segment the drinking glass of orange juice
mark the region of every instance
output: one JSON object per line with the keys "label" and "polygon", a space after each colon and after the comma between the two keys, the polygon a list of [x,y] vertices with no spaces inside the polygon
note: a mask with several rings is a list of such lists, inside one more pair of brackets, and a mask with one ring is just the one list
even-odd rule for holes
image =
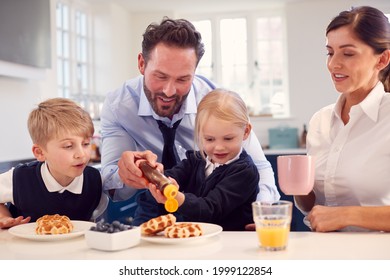
{"label": "drinking glass of orange juice", "polygon": [[258,237],[259,245],[266,250],[271,251],[277,251],[286,249],[288,242],[292,213],[292,202],[281,200],[273,203],[257,201],[252,203],[253,217],[256,226],[256,230]]}

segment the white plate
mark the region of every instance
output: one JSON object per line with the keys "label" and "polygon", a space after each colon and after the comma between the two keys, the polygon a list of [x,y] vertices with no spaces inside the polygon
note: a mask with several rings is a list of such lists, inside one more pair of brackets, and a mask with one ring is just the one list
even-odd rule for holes
{"label": "white plate", "polygon": [[70,233],[65,234],[47,235],[40,235],[36,234],[35,230],[36,226],[36,223],[29,223],[16,226],[12,227],[8,230],[10,234],[19,237],[32,240],[39,241],[52,241],[68,239],[74,238],[79,236],[84,235],[85,231],[90,229],[91,226],[95,225],[95,223],[91,222],[72,220],[72,224],[74,225],[74,230]]}
{"label": "white plate", "polygon": [[[141,239],[149,242],[167,244],[174,244],[185,243],[189,242],[203,239],[211,237],[217,235],[221,232],[222,232],[222,227],[218,225],[214,224],[206,223],[195,223],[198,224],[202,227],[203,231],[203,236],[184,238],[169,238],[165,237],[163,231],[158,234],[154,236],[141,236]],[[180,225],[180,222],[176,223]]]}

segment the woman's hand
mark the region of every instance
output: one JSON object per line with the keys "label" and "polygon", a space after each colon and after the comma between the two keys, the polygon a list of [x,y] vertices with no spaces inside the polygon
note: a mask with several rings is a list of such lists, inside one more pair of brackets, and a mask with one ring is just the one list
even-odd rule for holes
{"label": "woman's hand", "polygon": [[322,232],[326,232],[339,230],[347,226],[347,217],[346,213],[348,209],[345,207],[332,207],[326,206],[316,205],[311,210],[307,217],[310,222],[311,228],[313,231]]}

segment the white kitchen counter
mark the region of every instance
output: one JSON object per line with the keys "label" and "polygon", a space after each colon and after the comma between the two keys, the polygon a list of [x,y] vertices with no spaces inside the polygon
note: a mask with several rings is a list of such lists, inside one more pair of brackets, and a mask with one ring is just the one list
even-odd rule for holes
{"label": "white kitchen counter", "polygon": [[294,149],[265,149],[263,150],[265,155],[275,155],[292,154],[306,154],[306,149],[298,148]]}
{"label": "white kitchen counter", "polygon": [[159,244],[142,241],[138,246],[121,251],[109,252],[95,250],[88,247],[83,236],[72,239],[47,242],[29,240],[13,236],[6,230],[0,230],[0,259],[12,260],[21,259],[25,260],[34,259],[42,260],[46,259],[57,260],[79,260],[83,259],[90,260],[109,259],[128,260],[132,259],[141,260],[155,259],[168,260],[178,259],[185,260],[295,260],[390,260],[390,233],[373,232],[367,233],[341,233],[291,232],[287,250],[276,252],[268,252],[258,247],[256,232],[222,232],[216,236],[186,243],[172,244]]}

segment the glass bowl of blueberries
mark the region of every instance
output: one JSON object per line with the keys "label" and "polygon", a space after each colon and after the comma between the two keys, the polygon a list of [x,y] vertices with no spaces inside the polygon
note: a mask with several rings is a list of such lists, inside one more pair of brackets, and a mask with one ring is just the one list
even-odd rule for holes
{"label": "glass bowl of blueberries", "polygon": [[102,220],[98,222],[87,231],[85,233],[85,238],[87,245],[91,248],[106,251],[115,251],[122,250],[136,246],[140,243],[141,237],[140,228],[135,226],[125,224],[118,221],[113,221],[111,224]]}

